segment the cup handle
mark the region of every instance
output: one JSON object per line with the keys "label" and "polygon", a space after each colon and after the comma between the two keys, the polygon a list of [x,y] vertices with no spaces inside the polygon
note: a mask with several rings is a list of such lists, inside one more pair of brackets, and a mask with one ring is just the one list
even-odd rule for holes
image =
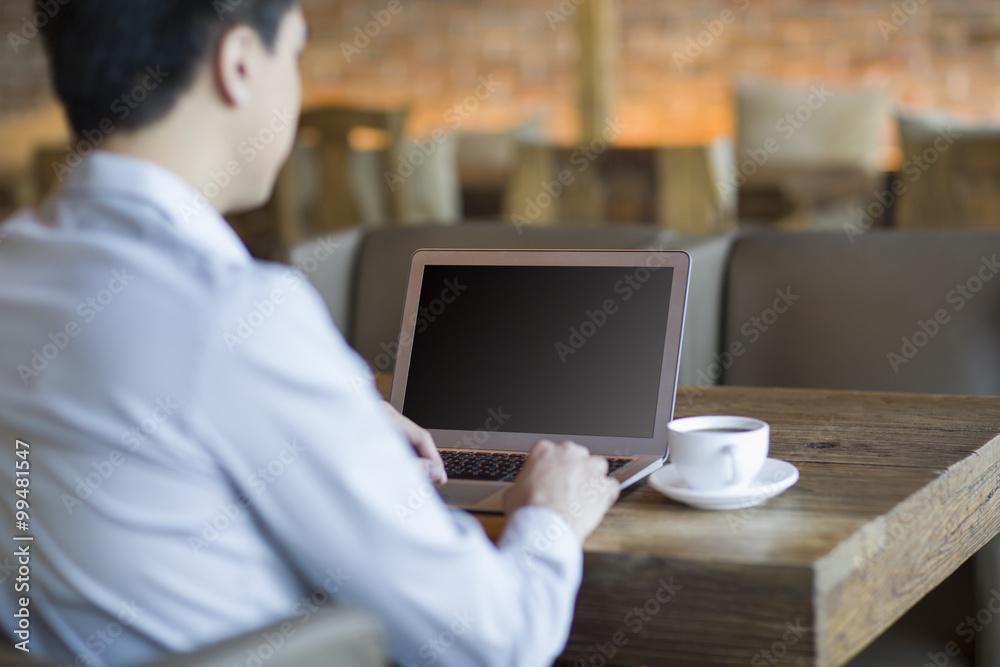
{"label": "cup handle", "polygon": [[723,455],[727,457],[730,467],[730,472],[728,480],[726,483],[727,486],[736,486],[741,485],[745,482],[736,461],[736,456],[732,445],[726,445],[722,451]]}

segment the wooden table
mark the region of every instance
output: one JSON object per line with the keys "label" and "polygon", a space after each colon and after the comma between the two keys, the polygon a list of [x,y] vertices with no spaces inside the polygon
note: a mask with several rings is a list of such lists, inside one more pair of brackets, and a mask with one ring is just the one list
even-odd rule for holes
{"label": "wooden table", "polygon": [[[772,425],[771,456],[795,463],[802,476],[795,487],[759,507],[736,511],[704,512],[667,500],[644,482],[628,490],[585,544],[585,571],[571,636],[564,657],[571,664],[672,665],[842,665],[853,657],[1000,530],[1000,397],[965,397],[833,391],[722,387],[692,389],[693,403],[681,399],[689,389],[681,387],[676,414],[738,414],[762,418]],[[502,517],[484,516],[480,518],[494,538],[502,528]]]}

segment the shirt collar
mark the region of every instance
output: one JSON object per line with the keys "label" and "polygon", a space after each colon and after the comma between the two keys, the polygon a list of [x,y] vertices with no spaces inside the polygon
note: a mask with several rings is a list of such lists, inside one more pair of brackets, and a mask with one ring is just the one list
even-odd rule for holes
{"label": "shirt collar", "polygon": [[97,150],[81,162],[67,177],[62,190],[82,192],[89,198],[116,197],[135,200],[159,210],[167,221],[189,242],[203,249],[216,257],[240,263],[247,263],[253,260],[235,231],[201,194],[174,172],[152,161],[102,150]]}

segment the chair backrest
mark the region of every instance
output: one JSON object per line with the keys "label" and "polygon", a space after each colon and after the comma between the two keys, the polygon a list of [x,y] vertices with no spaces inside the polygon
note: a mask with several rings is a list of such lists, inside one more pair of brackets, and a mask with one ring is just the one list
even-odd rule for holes
{"label": "chair backrest", "polygon": [[931,232],[871,231],[851,241],[841,232],[751,234],[738,239],[733,247],[727,284],[724,332],[719,366],[725,366],[724,384],[986,395],[1000,395],[1000,232]]}
{"label": "chair backrest", "polygon": [[[147,667],[230,667],[236,664],[263,664],[269,667],[325,667],[332,664],[341,667],[386,667],[389,663],[384,632],[380,624],[374,617],[360,611],[335,607],[316,613],[304,623],[298,618],[289,619],[267,628],[256,630],[202,649],[194,653],[178,655],[147,665]],[[2,646],[0,650],[0,665],[7,667],[57,667],[61,663],[33,659],[31,655]]]}
{"label": "chair backrest", "polygon": [[681,233],[710,234],[735,230],[737,222],[737,189],[728,186],[727,179],[735,169],[733,147],[730,139],[722,137],[705,146],[683,146],[661,147],[656,150],[657,194],[657,220],[660,226]]}
{"label": "chair backrest", "polygon": [[808,166],[828,166],[855,167],[867,172],[876,172],[880,167],[882,136],[888,116],[889,93],[885,88],[838,90],[825,84],[799,85],[757,81],[744,81],[737,86],[737,162],[741,163],[758,153],[761,171]]}
{"label": "chair backrest", "polygon": [[546,143],[528,136],[515,142],[514,166],[504,195],[503,216],[507,220],[543,225],[565,224],[588,225],[662,223],[660,190],[662,171],[660,150],[647,147],[616,146],[600,139],[588,145],[563,146]]}
{"label": "chair backrest", "polygon": [[292,264],[302,270],[316,288],[323,299],[335,324],[345,337],[349,336],[354,293],[353,286],[355,279],[359,250],[364,239],[369,230],[363,227],[353,227],[336,233],[312,239],[296,246],[289,252],[289,258]]}
{"label": "chair backrest", "polygon": [[903,163],[897,178],[902,188],[895,206],[893,217],[895,226],[903,228],[935,228],[1000,229],[1000,126],[995,125],[988,127],[970,125],[951,117],[899,115],[900,142],[903,154]]}
{"label": "chair backrest", "polygon": [[[295,152],[283,169],[268,207],[275,218],[284,243],[290,246],[311,233],[322,233],[356,225],[360,220],[364,204],[374,201],[375,207],[394,220],[398,218],[398,206],[383,177],[383,173],[395,169],[393,162],[401,143],[408,113],[406,109],[378,110],[339,106],[325,106],[303,112],[299,122],[299,138]],[[369,172],[360,184],[363,191],[358,190],[358,179],[352,177],[352,169],[360,160],[351,160],[350,133],[357,128],[368,128],[384,132],[388,146],[378,153],[378,164],[364,171]],[[303,141],[313,144],[307,147]]]}
{"label": "chair backrest", "polygon": [[[406,225],[437,224],[451,224],[459,222],[462,216],[462,199],[459,179],[457,154],[459,142],[457,135],[438,131],[423,140],[404,139],[399,145],[395,155],[390,155],[390,170],[381,169],[357,170],[359,181],[366,179],[383,185],[388,182],[397,206],[395,222]],[[356,187],[360,190],[363,184],[359,183]],[[373,220],[376,224],[386,220]]]}
{"label": "chair backrest", "polygon": [[632,227],[626,226],[595,228],[565,227],[543,228],[486,223],[448,227],[434,226],[375,230],[367,234],[361,246],[357,260],[352,315],[347,339],[377,372],[389,372],[395,364],[394,344],[398,337],[411,256],[416,250],[424,248],[515,249],[630,249],[656,246],[671,235],[652,227]]}
{"label": "chair backrest", "polygon": [[590,225],[613,223],[653,223],[679,234],[712,234],[735,229],[736,190],[724,187],[724,180],[733,170],[732,143],[724,137],[704,146],[634,147],[594,143],[595,149],[558,146],[531,139],[516,142],[514,165],[504,197],[503,217],[516,222],[527,221],[536,224],[580,223]]}
{"label": "chair backrest", "polygon": [[35,195],[39,201],[51,192],[58,183],[57,165],[65,163],[68,150],[65,146],[53,145],[40,146],[36,151],[33,165],[34,175],[34,183]]}

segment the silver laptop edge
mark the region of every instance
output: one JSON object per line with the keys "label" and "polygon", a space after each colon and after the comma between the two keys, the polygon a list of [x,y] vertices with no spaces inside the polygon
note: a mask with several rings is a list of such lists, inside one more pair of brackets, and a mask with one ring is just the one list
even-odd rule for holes
{"label": "silver laptop edge", "polygon": [[[682,335],[686,312],[691,260],[687,253],[676,250],[418,250],[412,258],[399,337],[399,344],[390,397],[391,404],[402,412],[410,369],[411,351],[419,316],[418,311],[425,266],[538,266],[619,267],[629,269],[672,267],[674,271],[671,285],[653,435],[647,438],[506,432],[481,429],[470,431],[429,429],[441,449],[480,451],[527,452],[538,439],[572,440],[588,447],[592,453],[614,458],[632,458],[631,462],[612,475],[625,489],[662,467],[667,457],[667,426],[675,408]],[[484,512],[501,512],[503,492],[510,486],[509,482],[452,480],[438,490],[447,504],[470,510]]]}

